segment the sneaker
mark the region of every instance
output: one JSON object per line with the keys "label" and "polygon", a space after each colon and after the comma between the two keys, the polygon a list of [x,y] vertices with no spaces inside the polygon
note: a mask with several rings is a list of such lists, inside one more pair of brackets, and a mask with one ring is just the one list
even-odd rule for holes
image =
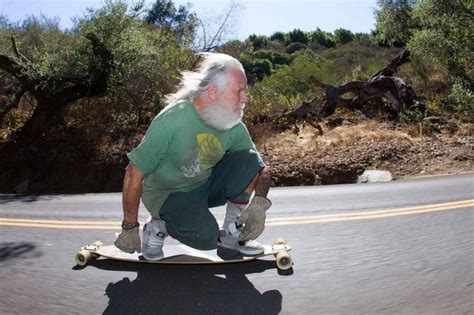
{"label": "sneaker", "polygon": [[150,217],[143,227],[142,252],[143,257],[147,260],[160,260],[164,257],[162,247],[163,249],[164,240],[167,236],[167,234],[160,230],[159,225],[160,221],[150,216]]}
{"label": "sneaker", "polygon": [[260,254],[264,252],[263,246],[255,240],[251,240],[246,242],[242,244],[240,243],[238,238],[238,234],[233,235],[229,232],[221,231],[221,235],[219,239],[219,246],[224,248],[236,250],[245,255],[252,256]]}

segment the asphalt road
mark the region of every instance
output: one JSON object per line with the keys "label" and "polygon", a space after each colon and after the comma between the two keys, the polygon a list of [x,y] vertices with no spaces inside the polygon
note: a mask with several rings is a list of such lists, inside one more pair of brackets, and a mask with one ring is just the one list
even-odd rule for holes
{"label": "asphalt road", "polygon": [[[96,240],[112,243],[121,217],[121,194],[106,194],[31,196],[0,195],[0,314],[216,314],[474,314],[474,174],[469,175],[428,178],[379,184],[345,185],[272,189],[270,196],[274,204],[267,216],[267,228],[259,241],[270,244],[274,238],[285,237],[293,247],[294,268],[289,272],[278,272],[274,260],[270,259],[240,264],[201,266],[173,266],[134,264],[103,260],[94,261],[84,268],[75,265],[74,254],[81,246]],[[224,207],[212,209],[219,221],[223,219]],[[146,220],[146,210],[141,209],[140,220]]]}

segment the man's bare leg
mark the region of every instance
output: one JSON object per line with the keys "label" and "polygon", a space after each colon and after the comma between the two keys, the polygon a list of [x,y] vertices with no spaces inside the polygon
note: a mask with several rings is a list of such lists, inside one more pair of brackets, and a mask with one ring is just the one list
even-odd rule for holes
{"label": "man's bare leg", "polygon": [[267,197],[270,187],[271,182],[270,177],[270,173],[268,167],[264,167],[254,178],[250,184],[249,184],[245,190],[245,192],[247,192],[250,196],[255,190],[255,195],[258,196]]}
{"label": "man's bare leg", "polygon": [[[241,232],[236,223],[243,210],[251,206],[256,207],[263,207],[263,217],[265,214],[265,210],[271,205],[270,201],[266,198],[268,194],[270,186],[270,175],[267,167],[265,167],[258,173],[240,196],[235,200],[229,200],[227,204],[226,215],[224,221],[224,230],[225,234],[222,240],[221,246],[236,249],[245,254],[254,255],[263,252],[263,248],[257,241],[239,240],[239,235]],[[250,204],[249,203],[250,197],[254,191],[255,195]]]}

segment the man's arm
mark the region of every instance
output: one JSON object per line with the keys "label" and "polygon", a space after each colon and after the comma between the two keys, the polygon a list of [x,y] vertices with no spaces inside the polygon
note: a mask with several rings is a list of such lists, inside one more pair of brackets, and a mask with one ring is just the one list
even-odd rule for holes
{"label": "man's arm", "polygon": [[122,200],[124,219],[124,223],[132,224],[138,222],[138,214],[139,206],[141,195],[142,184],[144,177],[143,173],[135,166],[130,162],[126,168],[123,184]]}
{"label": "man's arm", "polygon": [[255,190],[255,195],[258,196],[267,197],[270,188],[271,182],[269,169],[266,165],[261,171],[257,179]]}
{"label": "man's arm", "polygon": [[139,169],[131,163],[127,166],[124,178],[122,197],[124,219],[122,223],[122,231],[114,243],[120,250],[130,253],[136,252],[141,252],[141,243],[139,233],[138,213],[141,194],[141,187],[144,176]]}
{"label": "man's arm", "polygon": [[240,217],[235,221],[239,225],[245,225],[242,231],[239,235],[239,241],[243,242],[256,239],[264,230],[266,216],[265,212],[271,207],[271,202],[267,198],[271,182],[270,173],[268,167],[264,167],[253,182],[255,186],[255,193],[254,197],[246,209],[242,212]]}

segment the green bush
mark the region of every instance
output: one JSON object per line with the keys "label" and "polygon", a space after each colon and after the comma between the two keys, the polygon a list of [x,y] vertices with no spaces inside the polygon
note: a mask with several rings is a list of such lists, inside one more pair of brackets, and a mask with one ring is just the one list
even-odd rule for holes
{"label": "green bush", "polygon": [[469,115],[474,115],[474,93],[469,87],[469,83],[464,80],[460,78],[456,78],[452,84],[451,91],[446,100],[450,103],[450,107],[454,109],[455,111],[463,113]]}

